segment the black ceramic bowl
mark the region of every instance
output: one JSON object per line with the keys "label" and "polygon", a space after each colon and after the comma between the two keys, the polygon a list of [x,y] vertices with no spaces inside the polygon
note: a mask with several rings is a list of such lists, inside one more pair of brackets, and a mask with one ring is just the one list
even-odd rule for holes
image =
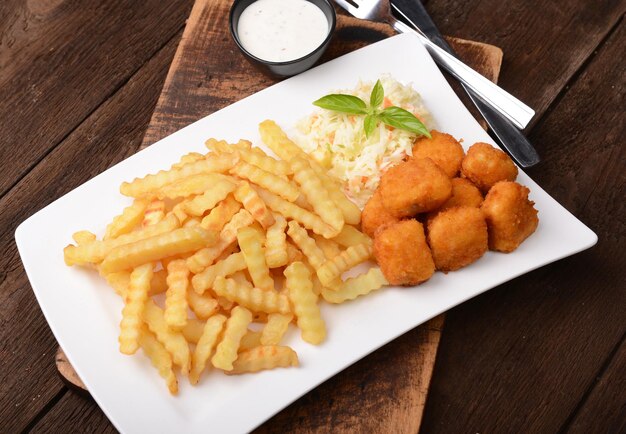
{"label": "black ceramic bowl", "polygon": [[248,52],[242,45],[238,35],[238,26],[239,18],[244,10],[256,0],[235,0],[230,10],[229,23],[230,31],[233,38],[239,49],[248,60],[262,71],[276,77],[286,77],[298,74],[312,67],[320,58],[325,51],[332,37],[336,23],[336,17],[334,9],[329,0],[307,0],[320,8],[327,18],[329,25],[329,29],[328,34],[323,43],[310,53],[300,58],[293,60],[281,62],[266,61],[255,56]]}

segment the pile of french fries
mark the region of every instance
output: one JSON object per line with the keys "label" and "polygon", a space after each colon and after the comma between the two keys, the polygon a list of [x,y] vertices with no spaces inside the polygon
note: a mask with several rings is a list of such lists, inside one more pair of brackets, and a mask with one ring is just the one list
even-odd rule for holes
{"label": "pile of french fries", "polygon": [[[274,122],[268,120],[259,125],[262,140],[280,159],[275,159],[244,140],[234,144],[208,139],[208,154],[189,153],[169,169],[121,184],[121,193],[135,200],[107,226],[102,241],[89,231],[74,233],[75,244],[63,249],[66,265],[93,266],[124,300],[119,336],[120,352],[132,355],[141,347],[165,380],[170,393],[178,392],[177,370],[195,386],[209,365],[228,374],[238,374],[299,365],[295,350],[279,344],[292,321],[300,329],[302,340],[319,345],[326,338],[327,330],[319,308],[320,298],[331,303],[341,303],[366,294],[388,283],[378,267],[373,267],[366,273],[343,281],[342,274],[372,257],[372,240],[358,230],[361,211],[343,193],[338,182],[294,144]],[[153,297],[163,293],[165,297],[162,308]],[[252,323],[261,323],[262,328],[250,327]]]}

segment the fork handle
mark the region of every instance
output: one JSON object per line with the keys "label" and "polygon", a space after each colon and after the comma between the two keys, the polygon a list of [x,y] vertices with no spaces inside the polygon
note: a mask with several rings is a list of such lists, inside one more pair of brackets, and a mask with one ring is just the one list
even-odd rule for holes
{"label": "fork handle", "polygon": [[402,22],[391,17],[388,23],[397,31],[401,33],[410,33],[416,35],[437,63],[470,89],[484,102],[511,121],[517,128],[522,129],[526,127],[536,112],[519,100],[496,85],[432,42],[427,38],[412,28]]}

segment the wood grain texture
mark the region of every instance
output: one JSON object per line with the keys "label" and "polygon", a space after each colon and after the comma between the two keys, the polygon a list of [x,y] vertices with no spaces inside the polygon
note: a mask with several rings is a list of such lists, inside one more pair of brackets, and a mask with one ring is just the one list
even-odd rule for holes
{"label": "wood grain texture", "polygon": [[85,385],[67,358],[63,350],[59,347],[55,355],[55,364],[62,378],[66,381],[66,385],[75,390],[88,391]]}
{"label": "wood grain texture", "polygon": [[[626,331],[626,300],[623,246],[626,241],[624,198],[626,194],[626,161],[623,157],[623,138],[626,134],[623,111],[626,94],[626,76],[621,53],[626,42],[626,27],[623,23],[612,34],[567,92],[531,134],[531,140],[544,146],[544,162],[530,173],[545,190],[598,233],[599,243],[591,249],[535,271],[488,292],[448,312],[446,324],[426,410],[423,431],[430,433],[468,432],[517,432],[534,433],[557,432],[567,425],[570,416],[578,411],[585,420],[576,419],[580,426],[593,427],[590,432],[601,432],[619,424],[619,416],[626,397],[622,388],[619,394],[621,402],[609,402],[610,397],[590,393],[607,406],[607,419],[596,418],[592,411],[600,404],[591,400],[589,410],[579,404],[596,382],[614,348],[621,342]],[[614,385],[607,384],[604,390],[611,391]]]}
{"label": "wood grain texture", "polygon": [[53,362],[57,344],[40,310],[19,259],[13,237],[17,224],[52,201],[138,150],[144,132],[151,115],[178,41],[175,37],[163,48],[123,86],[22,179],[0,200],[0,243],[3,247],[3,254],[0,258],[0,349],[2,367],[0,371],[0,433],[21,432],[30,422],[63,387]]}

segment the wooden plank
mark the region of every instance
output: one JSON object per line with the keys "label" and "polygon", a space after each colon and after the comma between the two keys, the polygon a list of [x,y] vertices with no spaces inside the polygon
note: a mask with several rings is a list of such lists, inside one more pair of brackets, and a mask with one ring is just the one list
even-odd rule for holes
{"label": "wooden plank", "polygon": [[122,87],[71,134],[9,192],[0,201],[0,244],[3,248],[3,254],[0,258],[0,351],[2,355],[2,368],[0,372],[0,432],[21,432],[29,423],[63,387],[53,362],[57,345],[35,299],[19,259],[13,237],[15,227],[29,215],[116,163],[137,151],[155,105],[178,41],[176,37],[163,48]]}
{"label": "wooden plank", "polygon": [[182,28],[191,4],[191,0],[159,1],[118,0],[103,2],[84,0],[33,1],[2,1],[0,28],[0,131],[0,197],[6,191],[118,88]]}
{"label": "wooden plank", "polygon": [[[553,2],[530,2],[526,0],[481,0],[469,1],[447,0],[428,0],[426,7],[442,32],[467,39],[483,41],[500,47],[506,54],[501,72],[503,79],[500,84],[536,110],[537,114],[530,126],[536,123],[624,13],[626,9],[626,1],[620,0],[593,2],[586,0],[572,0]],[[543,156],[543,149],[539,146],[538,151]]]}
{"label": "wooden plank", "polygon": [[[626,78],[623,66],[623,48],[626,43],[626,26],[623,22],[601,48],[585,70],[531,135],[533,141],[544,146],[543,164],[532,170],[532,176],[555,198],[598,233],[599,243],[592,249],[530,273],[466,303],[448,313],[422,430],[429,433],[466,432],[558,432],[584,396],[611,352],[626,333],[626,278],[623,267],[623,246],[626,241],[624,199],[626,192],[626,161],[623,157],[623,138],[626,134],[623,113]],[[626,388],[618,391],[622,403],[626,398]]]}

